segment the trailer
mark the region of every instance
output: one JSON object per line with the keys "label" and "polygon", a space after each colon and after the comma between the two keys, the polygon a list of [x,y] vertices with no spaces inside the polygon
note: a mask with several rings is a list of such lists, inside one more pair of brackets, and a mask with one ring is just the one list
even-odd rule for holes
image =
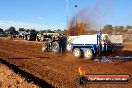
{"label": "trailer", "polygon": [[93,56],[99,56],[99,58],[101,58],[100,56],[104,54],[105,54],[105,55],[110,53],[114,50],[112,49],[124,47],[123,46],[122,36],[118,35],[112,36],[114,35],[102,34],[100,31],[98,34],[90,35],[85,35],[73,36],[69,36],[68,39],[67,48],[66,46],[67,51],[72,52],[73,52],[73,55],[78,58],[83,57],[86,59],[92,59]]}

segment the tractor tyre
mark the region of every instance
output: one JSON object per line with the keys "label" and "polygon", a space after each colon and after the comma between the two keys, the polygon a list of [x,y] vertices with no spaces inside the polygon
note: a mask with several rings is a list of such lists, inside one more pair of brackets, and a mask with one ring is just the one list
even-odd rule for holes
{"label": "tractor tyre", "polygon": [[24,40],[27,40],[27,36],[25,34],[24,36]]}
{"label": "tractor tyre", "polygon": [[46,42],[44,42],[44,45],[42,47],[42,51],[48,51],[48,43]]}
{"label": "tractor tyre", "polygon": [[51,48],[52,46],[52,51],[56,53],[59,53],[60,51],[60,47],[59,42],[53,42]]}
{"label": "tractor tyre", "polygon": [[72,44],[71,43],[67,43],[66,48],[66,49],[68,52],[72,52]]}
{"label": "tractor tyre", "polygon": [[30,40],[30,36],[28,34],[27,39],[29,42]]}

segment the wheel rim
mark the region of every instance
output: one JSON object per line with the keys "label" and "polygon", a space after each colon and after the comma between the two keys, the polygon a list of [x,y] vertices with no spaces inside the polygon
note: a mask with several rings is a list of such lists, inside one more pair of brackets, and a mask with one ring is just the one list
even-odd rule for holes
{"label": "wheel rim", "polygon": [[67,50],[70,51],[72,46],[69,44],[67,46]]}
{"label": "wheel rim", "polygon": [[41,37],[41,41],[43,41],[43,37]]}
{"label": "wheel rim", "polygon": [[42,51],[45,51],[45,47],[42,47]]}
{"label": "wheel rim", "polygon": [[28,41],[30,38],[31,37],[28,37]]}
{"label": "wheel rim", "polygon": [[52,51],[56,51],[57,47],[55,44],[53,47],[54,50]]}
{"label": "wheel rim", "polygon": [[90,50],[86,50],[85,55],[85,57],[90,57],[91,55],[92,54]]}
{"label": "wheel rim", "polygon": [[75,50],[74,53],[74,55],[78,57],[80,52],[78,51],[80,50]]}

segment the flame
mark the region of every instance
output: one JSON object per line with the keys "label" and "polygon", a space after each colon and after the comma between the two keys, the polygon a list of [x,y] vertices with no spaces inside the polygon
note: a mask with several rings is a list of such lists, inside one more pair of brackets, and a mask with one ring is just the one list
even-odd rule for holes
{"label": "flame", "polygon": [[85,75],[86,72],[85,71],[80,68],[82,67],[79,67],[79,71],[80,75]]}

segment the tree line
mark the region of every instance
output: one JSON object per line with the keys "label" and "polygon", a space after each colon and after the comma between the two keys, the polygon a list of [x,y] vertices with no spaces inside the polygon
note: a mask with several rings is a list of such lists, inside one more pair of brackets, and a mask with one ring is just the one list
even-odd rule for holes
{"label": "tree line", "polygon": [[[121,26],[114,26],[114,27],[111,25],[105,25],[103,29],[102,30],[103,33],[112,34],[122,34],[127,33],[131,34],[132,32],[132,26],[125,26],[127,27]],[[130,32],[130,30],[131,30],[131,31]]]}
{"label": "tree line", "polygon": [[[102,33],[111,34],[132,34],[132,26],[125,26],[127,27],[121,26],[116,26],[112,27],[114,26],[107,24],[109,25],[106,25],[101,29]],[[97,32],[100,30],[90,30],[86,33],[93,34],[99,33]]]}
{"label": "tree line", "polygon": [[4,31],[1,27],[0,30],[1,33],[9,34],[13,35],[13,34],[17,35],[21,32],[28,32],[33,31],[37,33],[47,33],[45,32],[50,33],[63,33],[64,31],[60,29],[54,30],[52,30],[50,29],[37,31],[36,29],[31,29],[19,28],[17,31],[15,27],[11,27],[9,28],[5,30]]}
{"label": "tree line", "polygon": [[[15,27],[11,27],[9,28],[5,30],[4,31],[1,27],[0,29],[0,33],[11,34],[15,34],[16,35],[20,33],[21,32],[25,32],[34,31],[38,33],[47,33],[45,32],[52,33],[65,33],[66,30],[56,29],[58,30],[52,30],[50,29],[37,31],[36,29],[31,29],[19,28],[17,31]],[[132,26],[125,26],[127,27],[121,26],[114,26],[114,27],[111,25],[108,24],[106,25],[102,28],[102,32],[104,33],[111,34],[121,34],[125,33],[132,34]],[[86,32],[89,34],[94,34],[98,33],[99,30],[90,30]]]}

